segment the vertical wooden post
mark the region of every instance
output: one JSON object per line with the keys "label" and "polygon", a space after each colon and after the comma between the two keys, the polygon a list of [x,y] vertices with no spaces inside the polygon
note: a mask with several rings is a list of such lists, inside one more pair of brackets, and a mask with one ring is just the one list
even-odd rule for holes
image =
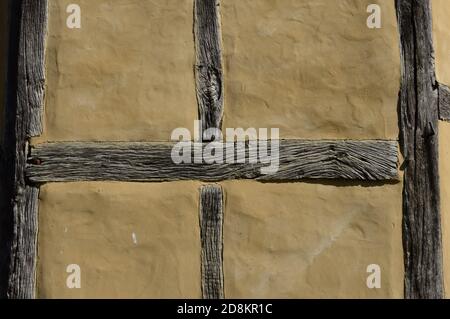
{"label": "vertical wooden post", "polygon": [[[194,0],[194,28],[196,55],[195,75],[199,115],[202,125],[200,133],[204,141],[211,141],[218,137],[215,129],[221,129],[223,112],[223,92],[220,21],[219,8],[219,0]],[[223,274],[222,238],[223,216],[223,206],[222,191],[221,186],[209,185],[200,188],[200,210],[201,254],[202,294],[204,299],[224,299]]]}
{"label": "vertical wooden post", "polygon": [[223,197],[221,187],[216,185],[208,185],[202,187],[200,191],[200,221],[201,243],[201,259],[202,267],[201,271],[202,289],[203,299],[220,299],[224,298],[223,265],[223,236],[222,232],[223,226]]}
{"label": "vertical wooden post", "polygon": [[[28,151],[28,144],[29,138],[41,134],[42,128],[42,122],[41,117],[44,98],[45,74],[45,44],[44,46],[47,24],[47,0],[23,0],[19,1],[12,1],[13,14],[19,14],[16,30],[12,37],[19,37],[15,50],[17,57],[14,63],[16,70],[12,70],[15,74],[9,74],[9,90],[14,92],[8,100],[6,112],[5,149],[7,156],[4,163],[5,167],[5,184],[8,189],[8,207],[7,212],[10,216],[10,230],[5,230],[11,232],[9,255],[9,265],[7,285],[7,297],[12,298],[35,298],[35,278],[37,239],[38,188],[27,184],[25,173]],[[15,83],[10,83],[13,78]]]}
{"label": "vertical wooden post", "polygon": [[402,72],[399,106],[400,132],[400,145],[405,159],[404,172],[403,207],[403,235],[405,262],[405,298],[443,298],[442,250],[441,237],[440,199],[438,161],[438,87],[435,77],[434,54],[432,38],[432,25],[430,0],[396,0],[396,6],[401,44]]}
{"label": "vertical wooden post", "polygon": [[[223,110],[223,92],[222,69],[221,46],[220,18],[219,13],[219,0],[195,0],[194,15],[194,29],[196,49],[196,62],[195,69],[197,96],[199,111],[199,117],[202,122],[202,133],[209,129],[221,129]],[[214,133],[209,132],[203,140],[210,140],[214,139]]]}

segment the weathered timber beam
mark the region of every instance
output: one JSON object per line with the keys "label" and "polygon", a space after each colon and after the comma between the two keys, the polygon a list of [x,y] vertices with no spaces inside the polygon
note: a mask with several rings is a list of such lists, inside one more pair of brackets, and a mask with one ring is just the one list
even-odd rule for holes
{"label": "weathered timber beam", "polygon": [[438,165],[438,86],[435,78],[434,55],[432,39],[431,9],[429,0],[396,0],[396,6],[401,45],[402,71],[399,107],[400,129],[400,145],[405,159],[404,172],[403,207],[403,235],[405,266],[405,298],[443,298],[442,254],[439,180]]}
{"label": "weathered timber beam", "polygon": [[27,112],[24,125],[26,130],[27,137],[39,136],[42,132],[42,114],[44,99],[45,77],[45,41],[47,26],[47,0],[22,0],[21,19],[19,50],[18,91],[17,97],[19,102]]}
{"label": "weathered timber beam", "polygon": [[[137,181],[141,182],[187,180],[219,181],[233,179],[255,179],[265,181],[295,181],[303,179],[325,179],[388,180],[397,179],[397,142],[380,140],[366,141],[329,141],[281,140],[279,147],[279,168],[276,173],[265,175],[261,173],[261,168],[269,166],[269,163],[250,163],[257,160],[255,152],[246,151],[234,144],[219,144],[223,152],[224,163],[205,164],[205,163],[195,164],[194,160],[202,160],[201,155],[204,145],[196,142],[187,152],[192,159],[192,163],[175,164],[171,157],[174,143],[61,143],[38,144],[31,149],[31,155],[27,169],[27,178],[33,183],[81,181]],[[245,153],[246,163],[230,163],[231,149],[235,155]],[[271,151],[269,143],[269,157]]]}
{"label": "weathered timber beam", "polygon": [[15,206],[14,217],[15,215],[14,223],[16,227],[15,239],[13,243],[12,251],[14,252],[12,263],[13,268],[10,274],[8,293],[8,298],[15,298],[26,299],[35,298],[36,276],[36,261],[38,225],[38,220],[39,188],[32,186],[26,186],[22,195],[23,199],[18,202]]}
{"label": "weathered timber beam", "polygon": [[[197,98],[199,109],[199,117],[202,122],[202,133],[209,129],[220,129],[222,124],[223,104],[223,92],[222,69],[220,19],[219,11],[220,0],[195,0],[194,9],[194,29],[196,53],[196,63],[195,67]],[[211,140],[214,133],[206,132],[210,133],[203,138]]]}
{"label": "weathered timber beam", "polygon": [[441,120],[450,121],[450,88],[447,86],[443,84],[439,83],[439,117]]}
{"label": "weathered timber beam", "polygon": [[[200,133],[204,140],[212,140],[216,138],[217,133],[216,129],[221,129],[223,110],[223,94],[220,21],[219,8],[219,0],[194,0],[194,29],[196,53],[196,59],[195,72],[197,97],[199,112],[199,118],[202,124]],[[223,220],[222,203],[222,191],[219,186],[210,185],[200,188],[200,225],[201,229],[202,293],[204,299],[223,299],[222,238],[222,224]],[[213,175],[214,171],[210,172],[202,166],[202,174]],[[190,167],[186,167],[187,172],[193,172]]]}
{"label": "weathered timber beam", "polygon": [[223,258],[223,196],[221,187],[217,185],[207,185],[200,188],[200,221],[201,243],[201,278],[202,294],[204,299],[224,299]]}
{"label": "weathered timber beam", "polygon": [[7,194],[7,208],[5,213],[10,221],[9,225],[2,225],[2,231],[10,234],[8,254],[8,268],[6,294],[8,298],[35,298],[35,277],[37,226],[37,209],[38,188],[26,185],[25,174],[29,138],[40,134],[42,130],[41,116],[44,96],[44,65],[45,39],[47,24],[47,0],[22,0],[20,1],[11,1],[12,19],[9,68],[8,73],[8,95],[5,114],[6,116],[4,146],[4,183]]}

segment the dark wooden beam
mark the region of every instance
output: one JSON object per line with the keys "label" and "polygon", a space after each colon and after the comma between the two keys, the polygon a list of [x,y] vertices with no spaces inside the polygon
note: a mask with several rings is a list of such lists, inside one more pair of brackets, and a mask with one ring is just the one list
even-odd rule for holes
{"label": "dark wooden beam", "polygon": [[450,88],[447,86],[443,84],[439,83],[439,117],[441,120],[450,121]]}
{"label": "dark wooden beam", "polygon": [[10,223],[7,229],[3,224],[2,231],[11,234],[8,244],[9,248],[7,252],[9,265],[6,291],[9,298],[35,298],[35,272],[37,228],[37,207],[38,189],[27,185],[25,178],[25,168],[27,159],[29,138],[40,134],[42,129],[41,116],[44,94],[44,55],[45,47],[44,42],[47,24],[47,0],[22,0],[20,1],[11,1],[12,11],[12,21],[17,20],[17,24],[11,28],[11,36],[18,40],[11,42],[10,66],[8,78],[8,99],[6,107],[6,114],[3,163],[4,167],[4,187],[6,194],[7,210],[3,213],[8,215]]}
{"label": "dark wooden beam", "polygon": [[[223,106],[223,90],[222,69],[221,46],[220,19],[219,10],[220,0],[195,0],[194,9],[194,29],[196,53],[196,63],[195,68],[197,97],[199,109],[199,117],[202,122],[202,133],[209,129],[220,129],[222,124]],[[203,140],[212,140],[214,134],[205,135]]]}
{"label": "dark wooden beam", "polygon": [[400,145],[405,159],[404,172],[403,207],[403,234],[405,265],[405,298],[443,298],[443,283],[440,202],[438,162],[438,87],[435,77],[434,55],[432,37],[431,9],[429,0],[396,0],[396,6],[401,44],[402,72],[399,106],[400,130]]}
{"label": "dark wooden beam", "polygon": [[18,87],[17,99],[25,113],[22,117],[25,121],[23,124],[25,128],[26,137],[32,137],[41,135],[42,131],[42,113],[44,101],[45,75],[45,40],[47,29],[47,0],[22,0],[19,54]]}
{"label": "dark wooden beam", "polygon": [[[219,0],[194,0],[194,29],[196,53],[196,62],[195,69],[197,100],[201,124],[200,133],[204,141],[210,141],[220,137],[217,129],[221,130],[223,110],[223,92],[220,24],[219,7]],[[204,299],[220,299],[224,297],[223,286],[222,251],[222,225],[223,221],[222,202],[222,191],[220,186],[209,185],[201,188],[200,193],[200,227],[201,231],[202,293]],[[192,178],[197,173],[190,167],[186,167],[186,173],[192,172]],[[201,170],[211,176],[215,172],[209,172],[204,165]]]}
{"label": "dark wooden beam", "polygon": [[[279,168],[276,173],[265,175],[261,173],[261,168],[271,165],[260,163],[249,163],[249,158],[256,162],[256,153],[246,151],[246,163],[240,163],[187,163],[175,164],[171,157],[173,143],[52,143],[35,145],[31,150],[31,155],[27,169],[27,178],[32,183],[81,181],[126,181],[149,182],[185,180],[219,181],[233,179],[254,179],[262,181],[296,181],[304,179],[347,179],[377,181],[397,179],[397,142],[380,140],[368,141],[323,141],[281,140],[279,148]],[[225,156],[230,157],[228,151],[233,150],[234,154],[243,153],[244,149],[232,144],[219,144]],[[188,154],[192,159],[199,157],[205,144],[192,143],[193,146]]]}
{"label": "dark wooden beam", "polygon": [[20,199],[15,206],[14,217],[15,231],[12,249],[13,254],[11,257],[11,270],[9,279],[8,296],[10,298],[30,299],[35,298],[36,274],[38,220],[39,188],[31,186],[26,186]]}
{"label": "dark wooden beam", "polygon": [[221,187],[217,185],[207,185],[200,188],[200,221],[201,243],[201,274],[202,294],[204,299],[224,299],[223,260],[223,196]]}

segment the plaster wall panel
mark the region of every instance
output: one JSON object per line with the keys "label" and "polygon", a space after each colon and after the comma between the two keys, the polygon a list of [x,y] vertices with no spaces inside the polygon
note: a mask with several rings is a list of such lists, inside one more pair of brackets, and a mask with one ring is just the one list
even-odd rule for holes
{"label": "plaster wall panel", "polygon": [[432,0],[433,28],[434,41],[436,64],[436,73],[438,81],[447,85],[450,85],[450,22],[448,18],[450,15],[450,3],[445,0]]}
{"label": "plaster wall panel", "polygon": [[[229,298],[403,298],[403,266],[401,196],[402,188],[400,183],[375,187],[341,185],[337,186],[316,184],[261,184],[253,182],[226,182],[225,187],[226,195],[224,229],[224,262],[225,296]],[[369,289],[366,284],[367,276],[367,265],[378,264],[381,268],[381,289]]]}
{"label": "plaster wall panel", "polygon": [[[280,128],[281,138],[349,138],[358,139],[379,138],[396,139],[398,135],[397,104],[400,79],[400,63],[398,35],[394,1],[388,0],[342,0],[338,1],[318,0],[262,0],[258,1],[224,0],[222,4],[222,17],[225,75],[225,110],[224,127],[249,127]],[[368,17],[367,6],[372,3],[380,4],[382,12],[382,28],[370,30],[365,23]]]}
{"label": "plaster wall panel", "polygon": [[197,116],[197,109],[193,68],[194,63],[193,16],[193,0],[158,0],[140,1],[118,0],[81,0],[77,2],[81,9],[81,29],[70,29],[65,25],[69,15],[65,8],[74,1],[62,0],[49,0],[49,21],[47,51],[47,84],[44,135],[35,142],[80,140],[87,141],[117,140],[134,141],[150,140],[167,141],[173,129],[180,127],[191,128]]}
{"label": "plaster wall panel", "polygon": [[440,122],[439,128],[440,146],[439,153],[440,151],[440,175],[441,197],[441,209],[442,229],[443,251],[444,280],[446,297],[450,299],[450,142],[450,123],[446,122]]}
{"label": "plaster wall panel", "polygon": [[[450,123],[446,122],[440,122],[439,131],[439,154],[441,194],[441,215],[442,221],[444,278],[446,297],[450,298],[450,204]],[[436,76],[438,81],[445,85],[450,85],[450,22],[448,18],[450,15],[450,3],[445,0],[432,0],[433,25],[433,29],[436,64]]]}
{"label": "plaster wall panel", "polygon": [[[38,297],[43,298],[200,298],[200,240],[198,220],[198,184],[191,182],[178,183],[148,184],[122,183],[76,183],[48,184],[42,187],[40,195],[38,269]],[[69,275],[65,270],[69,264],[78,264],[81,269],[81,289],[69,289],[65,283]]]}

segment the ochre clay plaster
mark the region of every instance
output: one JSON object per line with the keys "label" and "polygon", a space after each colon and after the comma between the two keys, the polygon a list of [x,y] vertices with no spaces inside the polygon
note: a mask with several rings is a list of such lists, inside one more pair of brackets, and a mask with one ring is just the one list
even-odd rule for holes
{"label": "ochre clay plaster", "polygon": [[197,109],[193,68],[194,63],[193,0],[152,0],[140,1],[118,0],[80,0],[76,2],[81,7],[81,29],[69,29],[66,25],[66,7],[74,1],[66,0],[49,0],[49,24],[47,50],[47,84],[44,135],[35,142],[84,140],[89,141],[116,140],[133,141],[168,141],[173,129],[179,127],[191,128],[197,116]]}
{"label": "ochre clay plaster", "polygon": [[440,142],[439,146],[440,162],[439,160],[440,172],[441,200],[442,237],[443,245],[443,256],[444,278],[446,298],[450,298],[450,141],[450,122],[440,122],[439,129],[439,138]]}
{"label": "ochre clay plaster", "polygon": [[[256,1],[224,0],[222,4],[222,17],[225,77],[225,127],[271,127],[280,128],[280,137],[285,138],[348,138],[357,139],[380,138],[396,139],[398,135],[397,115],[400,63],[397,25],[394,4],[392,0],[341,0],[337,1],[323,0],[260,0]],[[380,4],[382,11],[382,29],[369,29],[365,23],[368,17],[367,6],[373,3]]]}
{"label": "ochre clay plaster", "polygon": [[450,86],[450,19],[449,21],[450,13],[450,2],[447,0],[432,0],[433,24],[433,29],[436,64],[436,73],[438,81],[449,86]]}
{"label": "ochre clay plaster", "polygon": [[[441,196],[441,209],[443,244],[443,252],[444,278],[446,297],[450,299],[450,204],[450,123],[446,122],[440,122],[439,131],[439,153]],[[447,0],[432,0],[433,24],[433,29],[436,64],[436,72],[437,80],[441,83],[450,86],[450,22],[449,18],[450,14],[450,2]]]}
{"label": "ochre clay plaster", "polygon": [[[403,259],[401,222],[402,188],[401,183],[381,186],[363,186],[307,184],[264,184],[253,182],[225,182],[224,260],[225,294],[228,298],[403,298]],[[378,264],[381,268],[381,289],[368,289],[366,282],[368,275],[367,266],[371,264]]]}
{"label": "ochre clay plaster", "polygon": [[[148,184],[122,183],[85,183],[49,184],[42,187],[40,195],[39,224],[38,274],[38,297],[43,298],[201,298],[200,277],[200,242],[198,208],[198,184],[191,182]],[[81,289],[69,289],[66,285],[66,280],[69,275],[65,270],[69,264],[78,264],[81,268]]]}

